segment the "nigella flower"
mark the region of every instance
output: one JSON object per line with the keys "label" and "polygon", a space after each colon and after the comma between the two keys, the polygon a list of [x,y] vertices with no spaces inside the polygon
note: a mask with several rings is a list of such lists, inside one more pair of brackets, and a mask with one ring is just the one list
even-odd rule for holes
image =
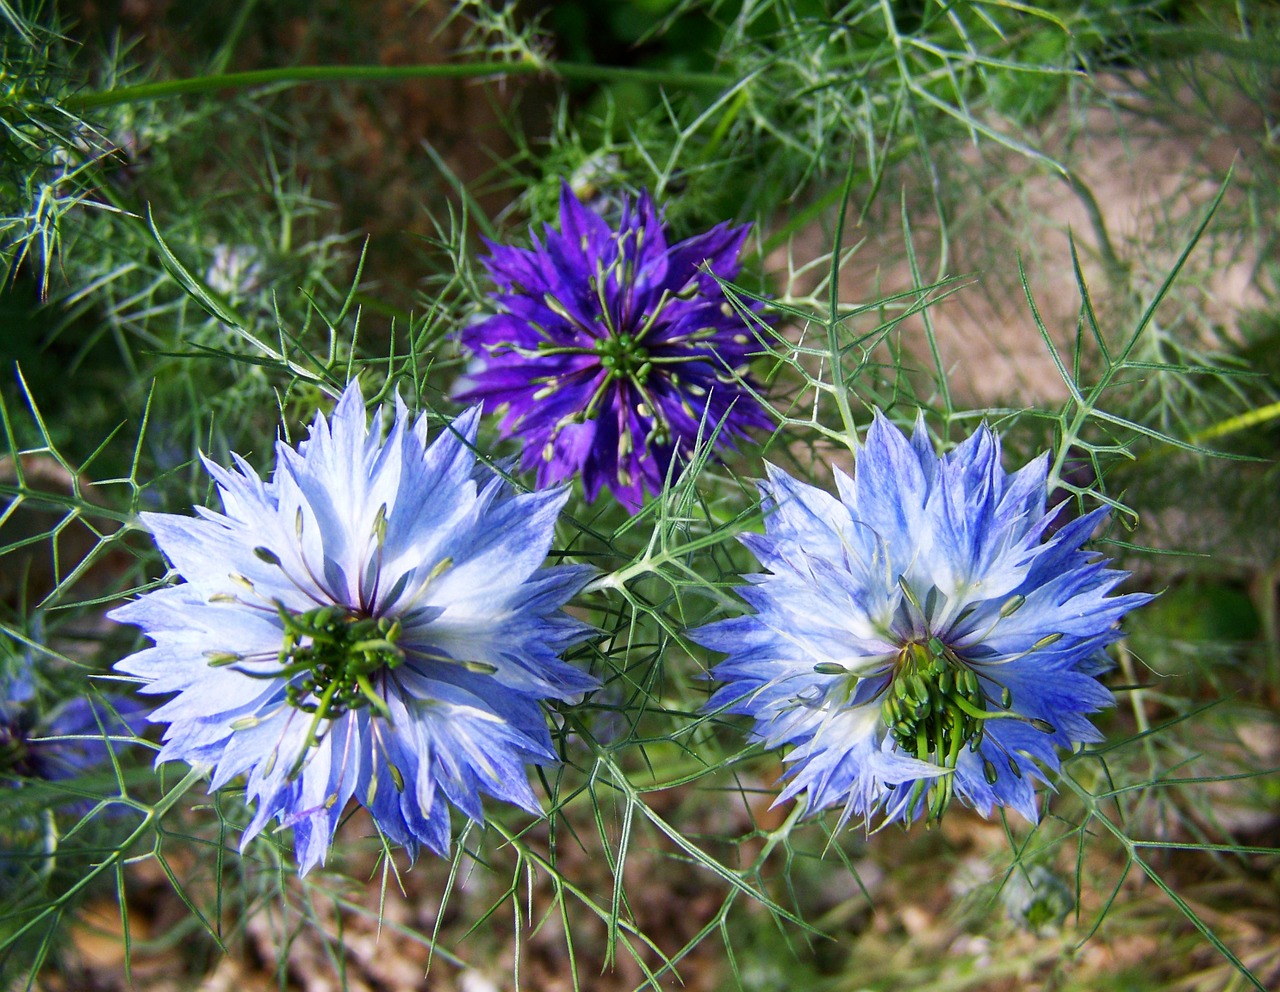
{"label": "nigella flower", "polygon": [[119,698],[109,701],[97,700],[86,694],[78,694],[52,706],[48,712],[41,711],[32,676],[30,655],[25,652],[18,660],[18,667],[0,678],[0,780],[20,785],[22,779],[37,779],[51,782],[69,779],[108,763],[113,745],[109,739],[134,737],[142,725],[141,702],[132,698]]}
{"label": "nigella flower", "polygon": [[177,693],[151,717],[169,724],[158,759],[210,766],[212,790],[243,774],[247,797],[258,805],[242,842],[245,846],[273,818],[292,828],[301,873],[323,861],[344,808],[352,798],[369,809],[382,834],[416,854],[420,842],[441,854],[450,847],[449,803],[476,822],[483,819],[481,792],[538,813],[525,765],[554,763],[556,756],[540,704],[545,700],[574,700],[597,683],[559,657],[590,630],[559,609],[583,586],[590,570],[581,566],[543,567],[566,491],[520,494],[476,460],[472,446],[479,411],[471,410],[428,445],[426,418],[413,419],[398,398],[385,441],[379,415],[370,431],[359,387],[349,385],[329,420],[318,414],[308,437],[296,449],[279,441],[273,478],[265,483],[242,458],[231,471],[205,461],[219,488],[223,513],[197,508],[198,518],[146,512],[142,519],[184,583],[152,591],[109,615],[139,626],[156,644],[117,663],[117,669],[145,680],[144,693]]}
{"label": "nigella flower", "polygon": [[[39,661],[30,645],[0,633],[0,887],[12,907],[31,897],[33,885],[45,886],[63,840],[79,833],[80,827],[65,835],[58,829],[59,813],[74,817],[117,815],[124,807],[114,805],[98,806],[88,796],[90,774],[100,780],[111,773],[111,757],[138,734],[145,721],[143,702],[135,697],[77,691],[67,692],[75,684],[48,678],[48,666]],[[49,784],[65,782],[65,801],[45,802],[58,791]],[[46,787],[30,801],[22,790],[37,782]],[[42,636],[43,626],[37,613],[30,628],[33,635]]]}
{"label": "nigella flower", "polygon": [[711,674],[723,682],[708,707],[753,718],[755,735],[769,748],[790,744],[788,781],[778,802],[802,793],[808,811],[838,807],[841,825],[855,815],[867,823],[939,817],[955,795],[987,816],[995,805],[1012,807],[1033,822],[1037,816],[1033,783],[1059,767],[1058,749],[1101,738],[1087,716],[1113,702],[1096,677],[1109,666],[1104,648],[1118,637],[1118,619],[1152,597],[1142,594],[1106,596],[1126,575],[1080,549],[1107,511],[1094,511],[1044,538],[1055,513],[1046,510],[1047,456],[1011,474],[1002,470],[999,438],[985,426],[947,455],[935,454],[921,418],[910,441],[878,413],[857,456],[854,479],[836,471],[839,500],[772,467],[765,483],[765,533],[741,538],[768,570],[740,591],[756,614],[716,622],[693,632],[699,643],[729,655]]}
{"label": "nigella flower", "polygon": [[739,271],[738,255],[750,229],[720,224],[705,233],[671,244],[660,215],[646,191],[635,202],[623,197],[617,229],[579,203],[567,184],[562,185],[560,231],[548,227],[530,250],[490,244],[491,255],[483,261],[497,286],[493,299],[498,312],[463,330],[462,345],[476,357],[457,396],[503,413],[500,430],[523,441],[523,468],[536,471],[540,487],[580,472],[588,501],[606,485],[628,509],[638,508],[646,491],[659,492],[672,459],[689,457],[701,427],[706,435],[718,426],[726,443],[770,422],[754,396],[747,368],[751,337],[744,319],[729,303],[715,278],[732,279]]}

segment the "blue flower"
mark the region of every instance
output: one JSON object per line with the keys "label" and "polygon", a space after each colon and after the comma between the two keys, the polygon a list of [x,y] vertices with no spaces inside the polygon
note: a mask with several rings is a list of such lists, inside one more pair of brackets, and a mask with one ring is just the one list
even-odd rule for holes
{"label": "blue flower", "polygon": [[[43,621],[38,613],[30,619],[29,642],[0,632],[0,888],[9,909],[30,905],[36,891],[46,892],[60,852],[85,841],[84,820],[68,833],[59,829],[60,814],[76,817],[114,818],[130,807],[109,801],[99,806],[86,790],[93,784],[82,777],[95,773],[98,779],[110,774],[110,761],[145,725],[144,701],[132,696],[99,695],[70,680],[74,672],[53,667],[31,645],[43,640]],[[26,787],[41,782],[45,786],[27,798]],[[63,790],[49,784],[67,783]],[[13,948],[7,948],[2,958],[8,958]]]}
{"label": "blue flower", "polygon": [[1037,819],[1034,783],[1059,766],[1058,749],[1101,739],[1088,716],[1114,701],[1096,677],[1110,666],[1104,648],[1119,637],[1119,618],[1152,597],[1144,594],[1106,596],[1127,575],[1080,549],[1107,513],[1095,510],[1045,537],[1055,512],[1046,510],[1047,455],[1012,473],[1002,471],[999,438],[985,426],[941,458],[933,450],[921,418],[910,441],[878,412],[857,455],[854,479],[836,471],[839,500],[770,466],[763,489],[766,533],[741,538],[769,572],[751,577],[740,593],[756,613],[709,624],[692,633],[698,643],[729,655],[711,674],[724,683],[711,698],[708,709],[753,717],[755,735],[768,749],[790,744],[788,777],[778,802],[801,794],[809,812],[837,806],[840,826],[856,815],[864,823],[938,819],[955,795],[987,816],[997,804]]}
{"label": "blue flower", "polygon": [[523,441],[522,465],[542,487],[580,473],[588,502],[606,486],[632,511],[641,505],[645,491],[660,492],[671,461],[688,459],[700,432],[720,426],[722,443],[770,425],[746,370],[752,337],[742,316],[732,307],[715,278],[732,279],[740,271],[738,256],[750,228],[721,225],[672,245],[660,214],[645,191],[635,203],[623,197],[617,230],[580,203],[566,184],[562,186],[560,231],[548,227],[530,250],[489,243],[491,255],[483,261],[498,288],[493,297],[497,312],[463,330],[462,345],[475,357],[457,397],[502,414],[501,431]]}
{"label": "blue flower", "polygon": [[[37,779],[51,782],[69,779],[107,763],[114,747],[109,737],[135,737],[143,724],[141,701],[132,696],[104,700],[85,694],[73,695],[44,709],[35,686],[35,661],[31,649],[23,644],[0,668],[0,781],[20,785],[22,779]],[[42,630],[37,619],[36,630]]]}
{"label": "blue flower", "polygon": [[560,611],[591,574],[585,566],[543,567],[566,491],[519,494],[476,459],[472,448],[479,411],[468,411],[428,446],[426,418],[412,419],[399,398],[384,441],[381,410],[370,431],[360,390],[354,382],[344,392],[329,420],[318,414],[307,439],[296,448],[279,441],[274,476],[265,483],[242,458],[231,471],[205,461],[220,490],[223,513],[197,508],[197,518],[147,512],[141,518],[184,583],[158,589],[111,612],[112,619],[138,625],[156,644],[117,663],[117,669],[145,680],[144,693],[177,693],[150,718],[168,724],[158,762],[180,760],[212,769],[211,790],[244,775],[247,797],[258,804],[241,848],[273,818],[293,828],[300,873],[323,861],[344,808],[352,798],[369,809],[382,834],[416,854],[420,842],[442,855],[450,848],[450,803],[475,822],[483,819],[481,792],[539,814],[525,765],[554,763],[557,758],[541,706],[544,700],[574,701],[597,682],[559,657],[591,629]]}

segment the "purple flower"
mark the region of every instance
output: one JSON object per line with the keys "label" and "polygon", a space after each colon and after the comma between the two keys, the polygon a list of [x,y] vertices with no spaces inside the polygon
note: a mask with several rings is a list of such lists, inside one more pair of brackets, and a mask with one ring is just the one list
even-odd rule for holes
{"label": "purple flower", "polygon": [[1002,470],[1000,438],[985,426],[945,456],[935,454],[921,419],[910,441],[878,413],[859,452],[853,480],[836,471],[839,499],[773,468],[761,488],[765,498],[765,533],[741,538],[769,572],[752,576],[740,593],[756,613],[720,621],[692,632],[698,643],[729,655],[711,673],[723,683],[708,708],[753,717],[756,737],[768,747],[789,746],[790,779],[778,801],[802,794],[809,811],[838,807],[842,824],[852,816],[888,822],[940,817],[954,795],[987,815],[995,805],[1011,807],[1030,820],[1037,818],[1034,782],[1059,766],[1058,749],[1101,739],[1088,716],[1114,702],[1096,677],[1111,665],[1104,648],[1119,637],[1120,617],[1151,599],[1148,594],[1107,595],[1127,576],[1081,548],[1106,514],[1105,507],[1067,524],[1045,539],[1055,512],[1046,510],[1047,458],[1037,459],[1013,474]]}
{"label": "purple flower", "polygon": [[733,279],[740,269],[738,256],[750,228],[720,224],[706,232],[671,245],[660,214],[646,191],[635,202],[623,197],[617,229],[579,203],[566,183],[562,186],[560,231],[547,226],[541,242],[535,234],[531,250],[489,243],[491,255],[483,261],[498,288],[493,297],[498,312],[464,329],[461,344],[476,357],[457,394],[462,401],[479,400],[502,416],[501,431],[523,441],[522,467],[536,471],[539,488],[581,472],[586,498],[592,501],[606,485],[629,510],[640,507],[645,491],[660,492],[671,461],[689,458],[701,427],[706,435],[719,425],[724,443],[771,423],[753,394],[746,367],[752,338],[742,314],[734,309],[715,279]]}
{"label": "purple flower", "polygon": [[111,612],[111,618],[140,626],[155,644],[118,662],[117,669],[145,680],[144,693],[175,693],[151,718],[168,724],[158,761],[178,760],[211,768],[213,790],[243,775],[247,796],[258,805],[242,847],[274,819],[292,828],[301,873],[322,862],[344,810],[351,799],[367,807],[384,836],[415,853],[421,843],[442,854],[450,848],[450,803],[474,821],[483,821],[482,792],[535,813],[541,809],[528,781],[526,766],[558,760],[541,704],[548,700],[574,701],[597,682],[559,656],[592,631],[560,609],[586,582],[591,570],[583,566],[544,567],[565,490],[520,494],[476,459],[473,447],[478,410],[469,411],[428,445],[426,418],[413,418],[398,398],[385,439],[381,411],[370,429],[359,387],[351,383],[328,420],[320,414],[297,449],[279,441],[274,476],[266,482],[241,458],[231,471],[205,461],[219,488],[224,512],[197,508],[198,517],[144,512],[142,519],[184,583],[155,590]]}

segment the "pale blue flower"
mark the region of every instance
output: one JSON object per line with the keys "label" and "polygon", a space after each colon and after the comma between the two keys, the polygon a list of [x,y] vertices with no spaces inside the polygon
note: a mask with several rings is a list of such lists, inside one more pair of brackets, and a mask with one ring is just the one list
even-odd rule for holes
{"label": "pale blue flower", "polygon": [[295,448],[279,441],[274,476],[265,483],[242,458],[231,471],[205,461],[222,497],[223,513],[197,508],[197,518],[148,512],[142,519],[184,583],[159,589],[113,611],[112,618],[137,625],[156,643],[115,666],[144,680],[143,693],[177,693],[151,717],[169,724],[158,760],[209,766],[213,790],[243,776],[247,798],[258,805],[241,847],[273,820],[292,827],[300,872],[322,862],[349,799],[368,807],[381,833],[415,853],[420,842],[441,854],[450,847],[449,803],[476,822],[483,820],[482,792],[537,814],[541,808],[529,785],[526,766],[557,761],[541,703],[576,700],[597,683],[560,656],[591,631],[560,609],[584,584],[591,570],[582,566],[544,567],[565,490],[520,494],[477,460],[472,449],[478,410],[466,413],[428,445],[426,418],[413,419],[398,398],[385,441],[381,411],[369,430],[360,389],[349,385],[329,420],[318,414],[307,439]]}
{"label": "pale blue flower", "polygon": [[1059,767],[1059,749],[1101,739],[1088,716],[1114,701],[1096,677],[1110,666],[1104,648],[1119,637],[1119,618],[1152,597],[1144,594],[1106,596],[1127,575],[1081,549],[1106,514],[1104,508],[1070,522],[1045,539],[1055,513],[1046,509],[1047,456],[1011,474],[1002,470],[999,438],[985,426],[945,456],[936,455],[921,419],[911,441],[878,413],[857,455],[854,479],[836,470],[839,499],[771,467],[764,483],[765,534],[741,538],[767,570],[739,592],[756,613],[710,624],[692,633],[697,642],[729,655],[711,674],[722,683],[708,709],[753,717],[755,736],[769,749],[788,745],[789,779],[777,801],[802,795],[808,812],[837,807],[841,826],[853,816],[868,824],[940,816],[954,794],[983,814],[1007,805],[1033,821],[1038,817],[1034,783]]}

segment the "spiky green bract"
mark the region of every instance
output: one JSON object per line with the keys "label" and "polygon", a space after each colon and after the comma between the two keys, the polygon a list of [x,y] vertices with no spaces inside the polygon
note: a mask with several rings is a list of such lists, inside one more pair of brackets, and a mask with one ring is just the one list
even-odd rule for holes
{"label": "spiky green bract", "polygon": [[1103,508],[1071,522],[1044,539],[1055,513],[1046,509],[1046,457],[1010,474],[1002,470],[1000,438],[984,425],[947,455],[936,455],[921,418],[910,441],[878,412],[857,455],[853,479],[836,470],[839,499],[771,467],[763,484],[766,533],[741,538],[767,570],[739,592],[756,613],[716,622],[692,632],[698,643],[729,655],[711,674],[723,683],[708,703],[709,710],[751,716],[756,736],[770,749],[788,745],[789,780],[777,801],[801,795],[809,811],[838,807],[841,826],[855,815],[868,824],[940,816],[954,795],[987,816],[994,806],[1010,806],[1032,822],[1038,818],[1034,782],[1059,767],[1058,749],[1100,739],[1087,715],[1112,704],[1111,693],[1096,680],[1109,664],[1104,648],[1119,637],[1119,618],[1152,597],[1145,594],[1106,596],[1126,575],[1081,549],[1107,512]]}
{"label": "spiky green bract", "polygon": [[242,848],[273,818],[292,828],[300,873],[323,862],[342,812],[351,798],[368,808],[384,836],[415,854],[420,843],[442,854],[450,848],[449,802],[474,821],[483,820],[482,791],[537,814],[541,809],[528,783],[526,765],[556,762],[541,702],[574,700],[597,685],[593,678],[563,661],[560,654],[591,631],[560,609],[584,584],[591,569],[580,566],[543,567],[565,490],[519,494],[474,457],[477,410],[466,413],[428,445],[426,418],[413,419],[399,398],[384,441],[381,411],[370,431],[360,390],[348,385],[329,420],[318,414],[307,439],[296,448],[279,441],[274,476],[265,483],[242,458],[231,471],[205,461],[220,490],[223,513],[197,508],[198,517],[151,513],[142,516],[164,555],[186,582],[148,593],[109,615],[138,626],[156,643],[115,666],[144,680],[143,693],[177,693],[151,717],[169,724],[158,759],[210,766],[214,790],[243,775],[248,799],[258,804]]}

